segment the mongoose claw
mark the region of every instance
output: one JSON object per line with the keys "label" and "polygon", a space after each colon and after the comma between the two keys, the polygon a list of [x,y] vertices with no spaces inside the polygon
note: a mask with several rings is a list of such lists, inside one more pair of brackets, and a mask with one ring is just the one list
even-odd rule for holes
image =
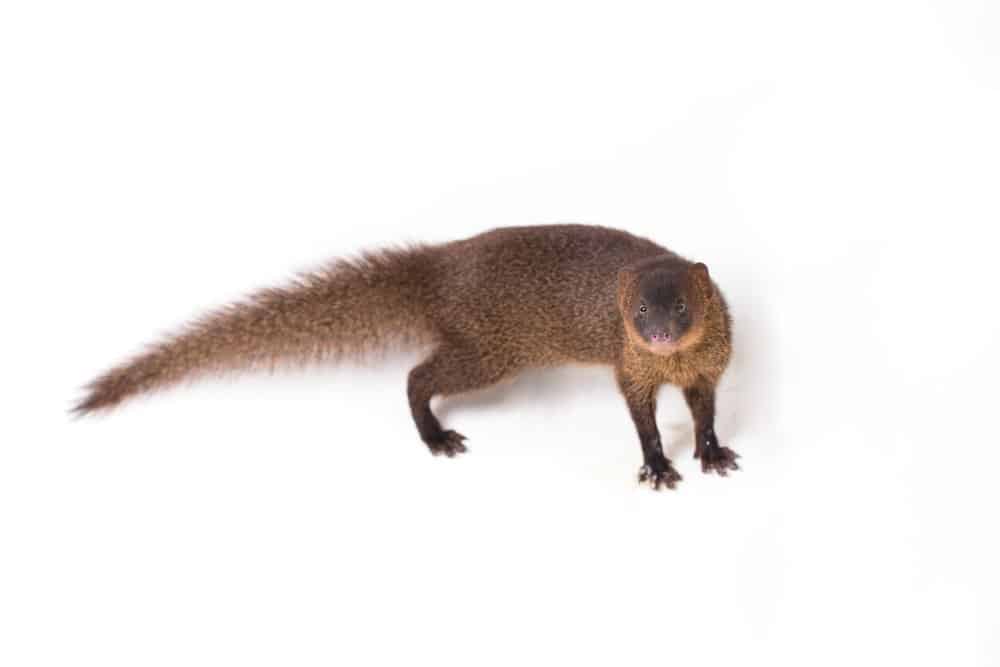
{"label": "mongoose claw", "polygon": [[677,483],[682,480],[682,476],[675,470],[670,462],[666,460],[660,463],[643,465],[639,471],[638,478],[639,484],[648,483],[653,490],[660,490],[661,488],[674,489]]}
{"label": "mongoose claw", "polygon": [[741,469],[735,460],[740,456],[730,448],[718,445],[705,448],[700,452],[700,456],[703,472],[708,473],[716,472],[721,476],[726,476],[731,469],[733,471]]}
{"label": "mongoose claw", "polygon": [[434,456],[444,455],[450,458],[454,458],[457,454],[466,452],[467,449],[463,442],[467,438],[456,431],[450,430],[442,432],[440,437],[426,444]]}

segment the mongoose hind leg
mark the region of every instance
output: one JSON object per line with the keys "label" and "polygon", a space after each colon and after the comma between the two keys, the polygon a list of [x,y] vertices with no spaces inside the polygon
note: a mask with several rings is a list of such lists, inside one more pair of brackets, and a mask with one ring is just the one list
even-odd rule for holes
{"label": "mongoose hind leg", "polygon": [[465,436],[455,431],[444,429],[430,408],[430,400],[435,396],[448,396],[487,387],[495,383],[514,370],[514,364],[502,359],[486,357],[473,346],[445,342],[429,358],[411,370],[408,380],[408,396],[412,414],[421,438],[433,454],[452,457],[467,450],[464,444]]}

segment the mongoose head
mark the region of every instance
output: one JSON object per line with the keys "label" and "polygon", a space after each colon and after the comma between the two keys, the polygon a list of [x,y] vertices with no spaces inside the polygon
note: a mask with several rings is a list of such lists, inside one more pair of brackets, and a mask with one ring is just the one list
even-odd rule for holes
{"label": "mongoose head", "polygon": [[681,264],[673,255],[665,258],[651,258],[622,270],[619,281],[619,305],[627,333],[632,342],[656,354],[669,355],[689,347],[700,340],[704,331],[704,316],[714,292],[706,264]]}

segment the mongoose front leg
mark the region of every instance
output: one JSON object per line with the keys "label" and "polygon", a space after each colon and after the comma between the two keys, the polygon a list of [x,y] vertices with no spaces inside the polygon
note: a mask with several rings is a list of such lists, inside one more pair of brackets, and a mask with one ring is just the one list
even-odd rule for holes
{"label": "mongoose front leg", "polygon": [[447,343],[441,345],[430,357],[410,371],[408,382],[408,397],[412,415],[421,438],[433,454],[452,457],[467,450],[464,444],[465,436],[453,430],[445,430],[430,408],[430,401],[435,396],[453,395],[486,387],[495,383],[513,369],[513,364],[506,364],[497,359],[487,359],[472,347]]}
{"label": "mongoose front leg", "polygon": [[703,472],[709,473],[714,471],[723,476],[727,475],[728,471],[740,469],[735,460],[740,456],[732,450],[719,445],[714,429],[715,405],[715,386],[706,380],[702,380],[684,389],[684,396],[694,419],[695,441],[694,457],[701,460]]}
{"label": "mongoose front leg", "polygon": [[673,489],[682,478],[673,466],[670,460],[664,456],[660,435],[655,420],[656,401],[655,396],[657,387],[634,384],[619,372],[618,376],[619,388],[624,396],[639,437],[644,463],[639,472],[638,478],[640,483],[648,483],[653,489],[658,490],[662,487]]}

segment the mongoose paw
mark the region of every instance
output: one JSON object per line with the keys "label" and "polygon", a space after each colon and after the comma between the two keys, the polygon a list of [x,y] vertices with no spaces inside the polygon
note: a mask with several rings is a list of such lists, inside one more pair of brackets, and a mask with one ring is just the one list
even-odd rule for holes
{"label": "mongoose paw", "polygon": [[639,484],[648,483],[653,490],[660,490],[661,488],[674,489],[677,483],[682,480],[682,476],[676,471],[669,460],[664,459],[663,461],[651,463],[647,463],[640,468],[638,476]]}
{"label": "mongoose paw", "polygon": [[466,452],[467,449],[463,442],[467,438],[456,431],[450,430],[440,432],[440,436],[428,441],[427,445],[432,454],[436,456],[443,455],[453,459],[457,454]]}
{"label": "mongoose paw", "polygon": [[727,476],[729,471],[739,470],[739,466],[735,460],[740,456],[730,448],[717,445],[703,448],[700,452],[696,452],[696,458],[700,458],[703,472],[708,473],[716,472],[721,476]]}

